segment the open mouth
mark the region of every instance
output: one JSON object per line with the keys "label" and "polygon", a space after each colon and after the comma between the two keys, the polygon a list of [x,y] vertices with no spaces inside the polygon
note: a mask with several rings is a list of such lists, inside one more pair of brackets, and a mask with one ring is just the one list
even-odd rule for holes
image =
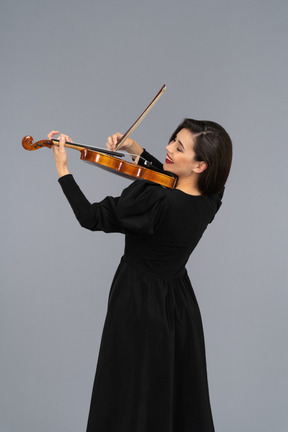
{"label": "open mouth", "polygon": [[166,155],[165,163],[168,164],[173,164],[174,163],[172,159],[171,159],[169,155]]}

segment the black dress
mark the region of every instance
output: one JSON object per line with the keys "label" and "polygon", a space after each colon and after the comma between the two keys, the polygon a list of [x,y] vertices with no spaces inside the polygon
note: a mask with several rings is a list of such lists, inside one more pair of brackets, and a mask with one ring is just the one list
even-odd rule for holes
{"label": "black dress", "polygon": [[221,195],[211,195],[191,196],[179,190],[173,190],[148,182],[139,180],[133,183],[117,198],[107,197],[99,203],[90,204],[77,185],[71,174],[58,179],[70,203],[77,218],[82,226],[94,231],[117,232],[125,234],[125,252],[113,280],[109,296],[108,307],[102,338],[88,421],[87,432],[214,432],[208,391],[204,339],[200,312],[185,266],[188,259],[207,226],[213,219],[221,203]]}

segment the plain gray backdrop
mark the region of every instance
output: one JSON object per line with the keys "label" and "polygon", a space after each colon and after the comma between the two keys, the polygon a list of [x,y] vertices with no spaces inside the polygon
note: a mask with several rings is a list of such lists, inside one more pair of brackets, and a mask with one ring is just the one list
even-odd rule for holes
{"label": "plain gray backdrop", "polygon": [[[36,141],[45,138],[49,130],[56,129],[68,134],[77,142],[105,147],[107,136],[117,131],[124,132],[137,118],[165,82],[168,90],[131,136],[162,160],[170,134],[185,117],[214,120],[223,125],[233,138],[234,158],[222,208],[189,261],[188,270],[201,308],[205,331],[211,402],[217,432],[288,432],[287,349],[287,256],[288,187],[287,182],[287,76],[288,0],[177,0],[114,1],[38,0],[0,0],[1,61],[1,237],[0,388],[0,432],[79,432],[85,429],[110,284],[123,251],[124,239],[119,235],[87,232],[79,226],[58,184],[52,153],[48,148],[29,153],[21,147],[22,137],[30,133]],[[117,196],[130,182],[79,161],[79,152],[70,150],[69,156],[70,169],[88,198],[95,202],[109,195]]]}

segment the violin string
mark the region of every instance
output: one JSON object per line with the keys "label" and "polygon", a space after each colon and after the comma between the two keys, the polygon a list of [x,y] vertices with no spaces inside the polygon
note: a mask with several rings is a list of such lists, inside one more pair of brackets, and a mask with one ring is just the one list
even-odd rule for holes
{"label": "violin string", "polygon": [[[123,153],[116,151],[112,151],[108,149],[94,146],[89,146],[85,144],[73,142],[65,141],[66,144],[69,144],[97,151],[115,156],[124,157],[128,155],[136,159],[136,158],[141,159],[143,160],[145,165],[148,166],[146,165],[152,166],[152,163],[150,162],[140,155],[132,153],[128,153],[128,152]],[[58,139],[53,139],[53,141],[57,142],[61,141]]]}
{"label": "violin string", "polygon": [[[65,141],[65,144],[68,144],[81,147],[95,151],[101,152],[106,154],[114,156],[123,157],[125,156],[125,154],[120,152],[108,150],[109,149],[93,146],[89,146],[85,144],[73,142]],[[59,142],[59,139],[54,139],[53,137],[53,141],[58,142]]]}
{"label": "violin string", "polygon": [[[144,161],[144,165],[149,168],[153,169],[153,170],[161,172],[161,170],[154,167],[153,166],[152,162],[150,162],[142,156],[137,154],[125,152],[126,153],[121,153],[116,151],[112,151],[105,148],[102,148],[94,146],[87,146],[89,145],[74,142],[70,142],[66,141],[67,144],[69,144],[89,149],[113,156],[124,157],[128,155],[131,156],[135,164],[139,163],[139,159],[142,159]],[[59,139],[53,139],[53,141],[59,142]]]}

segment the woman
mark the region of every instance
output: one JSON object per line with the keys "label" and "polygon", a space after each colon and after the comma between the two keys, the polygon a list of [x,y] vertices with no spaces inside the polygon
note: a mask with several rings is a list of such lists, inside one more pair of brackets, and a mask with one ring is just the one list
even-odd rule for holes
{"label": "woman", "polygon": [[[178,175],[177,189],[167,189],[157,184],[139,180],[131,184],[118,198],[107,197],[99,203],[90,204],[78,187],[68,169],[64,142],[70,137],[60,134],[60,146],[53,148],[60,184],[78,220],[83,227],[94,231],[117,232],[125,234],[125,252],[113,280],[109,296],[108,309],[103,332],[88,421],[87,432],[214,432],[208,392],[204,340],[200,313],[192,287],[185,268],[188,259],[208,225],[213,219],[220,206],[225,183],[229,173],[232,156],[232,145],[229,136],[221,126],[213,122],[186,119],[174,132],[167,147],[167,154],[163,169]],[[132,139],[128,139],[123,147],[131,154],[141,156],[139,162],[147,160],[160,169],[163,165]],[[108,138],[107,147],[113,150],[122,135],[117,133]],[[52,131],[47,137],[51,140],[58,131]]]}

